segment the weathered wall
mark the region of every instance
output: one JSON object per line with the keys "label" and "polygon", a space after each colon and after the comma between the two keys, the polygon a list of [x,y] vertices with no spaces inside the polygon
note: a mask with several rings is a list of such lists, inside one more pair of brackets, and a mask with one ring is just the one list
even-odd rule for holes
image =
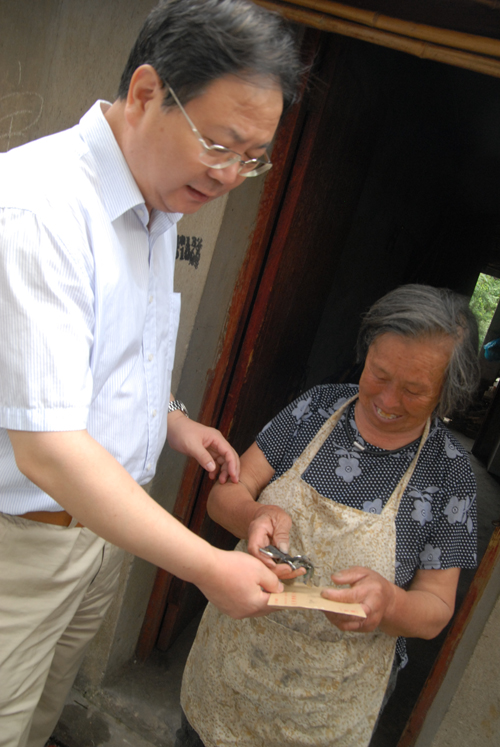
{"label": "weathered wall", "polygon": [[498,641],[500,633],[500,568],[497,564],[475,608],[473,616],[463,632],[442,684],[427,713],[421,730],[415,742],[415,747],[451,747],[466,745],[470,747],[493,747],[499,744],[500,730],[500,687],[498,675],[500,660]]}
{"label": "weathered wall", "polygon": [[[154,4],[153,0],[109,0],[105,3],[95,0],[87,0],[83,3],[76,0],[0,0],[0,27],[1,31],[0,64],[0,151],[5,151],[42,136],[73,126],[97,98],[114,101],[122,70],[138,31],[145,17]],[[178,225],[179,247],[176,274],[176,290],[181,291],[183,308],[179,330],[173,388],[176,392],[196,312],[201,298],[226,202],[225,198],[204,208],[198,214],[184,218]]]}
{"label": "weathered wall", "polygon": [[497,747],[500,743],[500,686],[498,676],[500,669],[500,651],[498,644],[500,637],[500,597],[491,613],[449,708],[432,743],[432,747],[454,747],[459,744],[466,744],[470,747]]}
{"label": "weathered wall", "polygon": [[71,127],[94,102],[97,98],[114,99],[120,76],[132,44],[143,19],[154,3],[149,0],[130,2],[126,0],[86,0],[80,3],[73,0],[0,0],[1,45],[0,50],[0,150],[6,150],[46,134]]}

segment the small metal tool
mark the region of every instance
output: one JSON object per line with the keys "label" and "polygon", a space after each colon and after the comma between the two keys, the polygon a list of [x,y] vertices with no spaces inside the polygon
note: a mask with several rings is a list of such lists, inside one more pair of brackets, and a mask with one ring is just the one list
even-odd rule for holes
{"label": "small metal tool", "polygon": [[306,569],[306,574],[298,578],[302,579],[305,583],[313,577],[314,573],[314,567],[311,561],[307,557],[299,555],[293,556],[283,552],[277,548],[271,545],[259,549],[261,553],[272,559],[277,564],[288,564],[292,570],[297,570],[302,567]]}

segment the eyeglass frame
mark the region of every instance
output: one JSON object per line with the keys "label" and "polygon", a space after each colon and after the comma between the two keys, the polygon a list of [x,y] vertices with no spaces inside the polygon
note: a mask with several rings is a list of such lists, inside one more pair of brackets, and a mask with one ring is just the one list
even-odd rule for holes
{"label": "eyeglass frame", "polygon": [[[261,175],[271,169],[273,165],[270,160],[266,151],[265,154],[266,162],[258,158],[243,160],[240,154],[224,146],[218,144],[208,145],[205,140],[197,129],[178,98],[171,86],[167,83],[169,91],[177,105],[187,121],[192,131],[204,149],[199,155],[200,161],[210,168],[219,169],[224,169],[239,162],[240,166],[237,174],[247,178]],[[224,153],[229,154],[234,154],[234,157],[224,163],[218,164],[210,164],[204,163],[202,159],[203,151]],[[242,173],[241,168],[255,163],[256,169],[252,170],[247,173]]]}

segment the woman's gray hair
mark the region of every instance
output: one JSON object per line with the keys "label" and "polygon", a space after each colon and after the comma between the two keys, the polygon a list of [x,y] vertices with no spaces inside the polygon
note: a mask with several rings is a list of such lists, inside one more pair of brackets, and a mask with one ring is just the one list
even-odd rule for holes
{"label": "woman's gray hair", "polygon": [[173,97],[169,97],[168,85],[172,87],[182,104],[200,95],[211,82],[226,75],[237,75],[247,80],[257,80],[282,89],[285,110],[297,99],[300,80],[304,70],[299,57],[295,36],[290,27],[278,14],[264,9],[247,0],[163,0],[148,16],[134,45],[121,79],[118,94],[119,99],[126,98],[132,75],[140,65],[149,64],[153,66],[165,87],[165,106],[174,105]]}
{"label": "woman's gray hair", "polygon": [[464,411],[473,399],[479,380],[478,341],[478,329],[477,322],[466,297],[447,289],[434,288],[426,285],[409,284],[400,287],[390,292],[376,302],[364,316],[357,343],[358,362],[364,361],[370,346],[379,335],[391,333],[413,338],[423,338],[435,336],[448,336],[456,342],[446,371],[442,394],[436,413],[440,418],[455,412]]}

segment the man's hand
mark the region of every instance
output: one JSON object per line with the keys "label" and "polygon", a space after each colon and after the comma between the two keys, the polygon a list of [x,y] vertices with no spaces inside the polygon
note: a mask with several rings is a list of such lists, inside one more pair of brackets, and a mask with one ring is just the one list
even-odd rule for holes
{"label": "man's hand", "polygon": [[238,619],[245,617],[266,615],[271,611],[267,604],[270,592],[279,592],[283,590],[283,586],[274,573],[266,568],[263,563],[242,552],[227,552],[213,548],[213,564],[208,564],[206,572],[203,578],[199,578],[196,583],[205,595],[219,610],[233,618]]}
{"label": "man's hand", "polygon": [[194,457],[203,468],[207,470],[211,479],[215,479],[220,470],[219,480],[223,485],[229,477],[234,484],[238,482],[240,469],[239,456],[219,431],[214,428],[203,425],[186,417],[183,413],[177,410],[168,414],[168,422],[167,440],[171,448],[181,453]]}
{"label": "man's hand", "polygon": [[360,603],[367,615],[365,619],[347,615],[325,612],[328,619],[338,628],[343,631],[350,631],[371,632],[378,627],[390,608],[394,603],[396,587],[375,571],[362,567],[352,567],[347,570],[331,575],[332,581],[337,585],[350,585],[350,588],[340,589],[328,589],[321,592],[324,598],[343,603]]}

